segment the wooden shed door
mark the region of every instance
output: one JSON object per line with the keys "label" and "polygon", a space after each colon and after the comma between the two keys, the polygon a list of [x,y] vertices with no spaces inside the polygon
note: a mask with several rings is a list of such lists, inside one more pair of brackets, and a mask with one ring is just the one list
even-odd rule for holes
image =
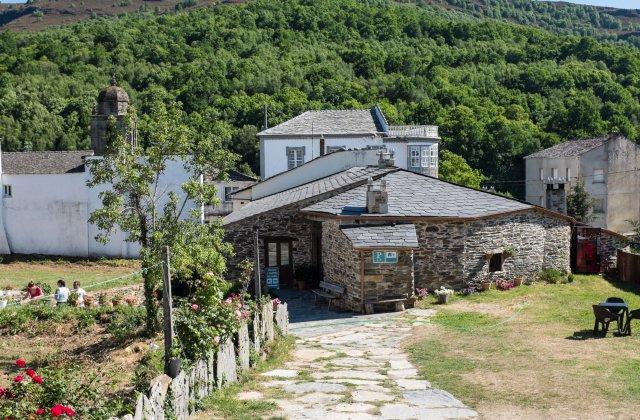
{"label": "wooden shed door", "polygon": [[279,282],[281,288],[287,288],[292,286],[293,273],[292,252],[292,241],[283,239],[282,240],[272,239],[266,240],[266,253],[265,260],[268,267],[279,267]]}

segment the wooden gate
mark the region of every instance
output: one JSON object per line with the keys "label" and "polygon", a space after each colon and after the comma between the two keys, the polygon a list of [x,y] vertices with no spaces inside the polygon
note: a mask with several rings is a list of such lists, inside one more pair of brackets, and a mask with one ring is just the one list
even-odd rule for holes
{"label": "wooden gate", "polygon": [[579,273],[596,274],[600,272],[600,256],[598,251],[598,247],[601,233],[600,229],[586,226],[577,226],[574,231],[575,257],[575,271]]}
{"label": "wooden gate", "polygon": [[617,250],[617,264],[619,275],[622,280],[626,282],[632,282],[636,284],[640,285],[640,255],[635,254],[621,250]]}

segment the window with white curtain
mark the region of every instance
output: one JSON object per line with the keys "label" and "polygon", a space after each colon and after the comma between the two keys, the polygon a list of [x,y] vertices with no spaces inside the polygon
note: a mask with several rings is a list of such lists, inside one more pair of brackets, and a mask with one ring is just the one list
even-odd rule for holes
{"label": "window with white curtain", "polygon": [[286,151],[287,153],[287,159],[288,169],[292,169],[303,164],[304,164],[305,147],[287,147]]}

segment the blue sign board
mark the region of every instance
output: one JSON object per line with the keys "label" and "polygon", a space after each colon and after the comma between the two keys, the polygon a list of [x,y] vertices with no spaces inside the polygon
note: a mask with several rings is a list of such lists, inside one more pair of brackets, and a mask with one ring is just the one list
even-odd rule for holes
{"label": "blue sign board", "polygon": [[377,263],[398,264],[398,258],[397,251],[372,251],[372,257],[373,263]]}
{"label": "blue sign board", "polygon": [[275,266],[277,267],[267,267],[266,270],[266,283],[268,288],[278,290],[279,288],[279,267]]}

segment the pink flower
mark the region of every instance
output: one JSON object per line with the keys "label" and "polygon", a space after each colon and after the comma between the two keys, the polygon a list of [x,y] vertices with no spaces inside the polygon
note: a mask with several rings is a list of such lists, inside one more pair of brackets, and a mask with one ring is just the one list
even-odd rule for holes
{"label": "pink flower", "polygon": [[34,383],[41,384],[43,383],[43,380],[41,376],[36,375],[32,377],[32,380]]}
{"label": "pink flower", "polygon": [[46,411],[42,408],[38,408],[35,412],[36,415],[41,416],[39,415],[44,415]]}
{"label": "pink flower", "polygon": [[20,368],[25,368],[26,366],[26,362],[25,360],[20,358],[15,361],[16,366]]}
{"label": "pink flower", "polygon": [[191,310],[195,312],[197,312],[199,309],[199,305],[198,305],[194,303],[194,304],[191,305]]}
{"label": "pink flower", "polygon": [[6,390],[4,388],[0,387],[0,397],[4,396],[6,392]]}
{"label": "pink flower", "polygon": [[14,381],[15,383],[19,383],[23,382],[24,378],[24,376],[22,375],[17,375],[16,377],[15,375]]}
{"label": "pink flower", "polygon": [[250,312],[247,310],[243,310],[242,313],[242,319],[246,319],[249,318]]}
{"label": "pink flower", "polygon": [[237,318],[241,318],[242,316],[242,312],[238,309],[235,310],[235,315]]}
{"label": "pink flower", "polygon": [[59,417],[65,413],[65,408],[64,406],[60,404],[55,404],[50,410],[52,416],[55,417]]}
{"label": "pink flower", "polygon": [[214,339],[213,338],[215,344],[218,345],[220,342],[220,338],[219,336],[215,336]]}
{"label": "pink flower", "polygon": [[224,304],[228,305],[232,303],[232,299],[230,298],[228,298],[224,300]]}

